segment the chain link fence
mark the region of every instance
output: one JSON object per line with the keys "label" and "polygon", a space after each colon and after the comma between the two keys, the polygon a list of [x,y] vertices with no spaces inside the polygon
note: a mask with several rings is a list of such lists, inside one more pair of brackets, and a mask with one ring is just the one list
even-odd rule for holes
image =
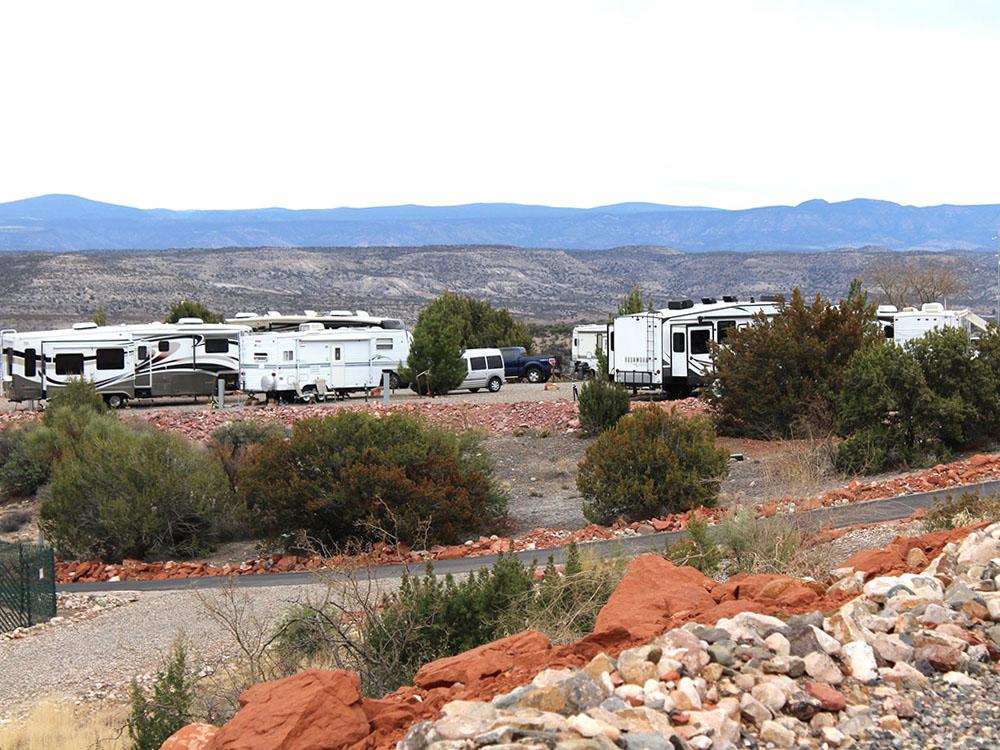
{"label": "chain link fence", "polygon": [[47,620],[56,615],[55,575],[55,557],[53,548],[44,545],[0,543],[0,633],[20,627],[27,627]]}

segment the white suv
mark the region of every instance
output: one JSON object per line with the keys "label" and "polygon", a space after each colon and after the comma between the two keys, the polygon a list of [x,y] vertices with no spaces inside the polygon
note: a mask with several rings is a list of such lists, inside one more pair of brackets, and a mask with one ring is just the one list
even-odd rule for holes
{"label": "white suv", "polygon": [[458,389],[466,389],[474,393],[485,387],[491,392],[498,392],[505,382],[503,357],[499,349],[493,348],[484,348],[480,349],[469,349],[462,354],[466,362],[468,373],[465,379],[460,385]]}

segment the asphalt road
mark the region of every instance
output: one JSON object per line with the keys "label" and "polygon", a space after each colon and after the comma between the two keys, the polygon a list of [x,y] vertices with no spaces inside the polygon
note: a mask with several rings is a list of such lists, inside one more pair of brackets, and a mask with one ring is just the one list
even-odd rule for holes
{"label": "asphalt road", "polygon": [[[954,487],[878,500],[826,508],[800,513],[796,515],[805,528],[840,528],[861,524],[892,521],[910,517],[918,509],[929,507],[941,500],[967,492],[986,496],[1000,494],[1000,479],[961,487]],[[59,591],[76,593],[122,591],[153,591],[216,588],[230,583],[230,577],[217,576],[172,580],[134,580],[111,582],[64,584],[57,587]],[[677,531],[580,544],[581,551],[606,555],[617,552],[631,556],[663,547],[682,537],[685,532]],[[311,571],[250,576],[238,576],[234,578],[239,586],[247,588],[307,584],[316,582],[316,574]],[[467,573],[494,564],[497,554],[433,562],[435,573],[439,575]],[[372,573],[374,579],[399,578],[406,569],[422,572],[423,564],[408,565],[399,564],[377,566]],[[543,564],[551,554],[557,563],[564,559],[564,547],[515,553],[522,560],[530,563],[533,559]]]}

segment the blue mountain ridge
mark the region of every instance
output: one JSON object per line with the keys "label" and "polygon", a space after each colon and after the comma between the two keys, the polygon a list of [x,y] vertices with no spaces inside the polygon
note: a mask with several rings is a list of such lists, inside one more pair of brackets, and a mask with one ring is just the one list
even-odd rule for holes
{"label": "blue mountain ridge", "polygon": [[576,208],[506,203],[478,203],[450,206],[411,205],[323,209],[174,210],[133,208],[67,195],[52,194],[0,204],[0,251],[36,250],[55,251],[177,248],[472,245],[502,245],[537,248],[594,249],[649,245],[674,248],[686,252],[720,251],[812,251],[876,245],[894,250],[923,249],[993,250],[1000,225],[1000,205],[905,206],[887,201],[862,199],[834,202],[813,199],[795,206],[771,206],[738,210],[634,202],[587,208]]}

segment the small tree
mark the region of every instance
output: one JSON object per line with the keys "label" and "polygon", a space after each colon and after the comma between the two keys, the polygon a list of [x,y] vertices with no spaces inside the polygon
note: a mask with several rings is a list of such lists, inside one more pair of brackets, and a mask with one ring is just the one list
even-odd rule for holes
{"label": "small tree", "polygon": [[618,306],[618,315],[622,316],[639,313],[652,309],[652,299],[650,298],[644,302],[640,286],[636,284],[629,293],[620,300]]}
{"label": "small tree", "polygon": [[450,309],[446,294],[433,302],[421,311],[412,333],[413,338],[406,367],[400,375],[410,383],[413,390],[422,395],[442,395],[457,387],[466,378],[467,366],[463,357],[462,329],[460,320],[456,319]]}
{"label": "small tree", "polygon": [[223,316],[212,311],[203,304],[199,302],[184,299],[172,304],[168,312],[165,322],[170,323],[175,323],[184,318],[199,318],[206,323],[223,323]]}
{"label": "small tree", "polygon": [[170,735],[191,722],[194,696],[194,679],[187,671],[187,653],[182,641],[178,640],[173,644],[166,669],[158,674],[151,696],[147,696],[136,680],[132,681],[130,700],[131,709],[127,724],[128,733],[132,743],[132,750],[158,750]]}
{"label": "small tree", "polygon": [[107,316],[105,311],[103,307],[99,307],[95,312],[92,319],[95,324],[99,326],[107,326]]}
{"label": "small tree", "polygon": [[583,429],[592,434],[597,434],[614,426],[630,409],[630,398],[626,389],[619,384],[611,382],[605,377],[598,376],[587,381],[580,387],[578,405],[580,422]]}
{"label": "small tree", "polygon": [[714,427],[706,416],[686,417],[655,407],[639,408],[620,420],[615,427],[603,433],[587,450],[578,472],[577,486],[584,498],[583,513],[592,522],[608,524],[621,517],[630,520],[644,519],[712,504],[718,495],[721,481],[728,471],[728,452],[716,447]]}

